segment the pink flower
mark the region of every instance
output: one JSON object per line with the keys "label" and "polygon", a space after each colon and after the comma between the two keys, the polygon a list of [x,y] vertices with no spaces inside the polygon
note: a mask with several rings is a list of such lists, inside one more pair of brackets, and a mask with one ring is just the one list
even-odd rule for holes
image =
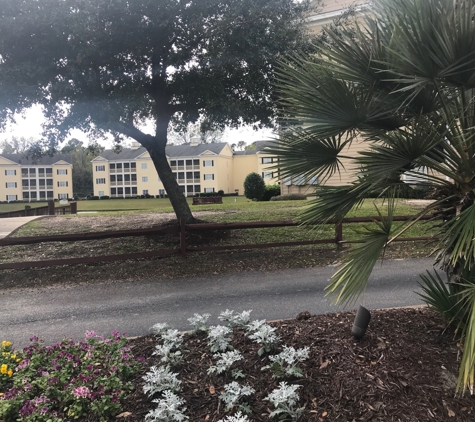
{"label": "pink flower", "polygon": [[76,387],[72,392],[72,394],[76,397],[81,397],[86,398],[90,397],[90,391],[87,387],[83,386],[78,386],[80,387]]}

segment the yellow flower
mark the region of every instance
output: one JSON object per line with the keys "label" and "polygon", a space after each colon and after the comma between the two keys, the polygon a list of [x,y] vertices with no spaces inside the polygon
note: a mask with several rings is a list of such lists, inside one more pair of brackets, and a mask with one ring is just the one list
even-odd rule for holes
{"label": "yellow flower", "polygon": [[13,373],[12,369],[9,369],[7,373],[8,375],[8,377],[12,377]]}
{"label": "yellow flower", "polygon": [[17,357],[16,362],[20,362],[21,360],[22,359],[18,358]]}
{"label": "yellow flower", "polygon": [[14,354],[13,353],[10,357],[12,358],[10,359],[16,359],[16,355]]}
{"label": "yellow flower", "polygon": [[5,393],[1,393],[0,391],[0,396],[1,398],[4,394]]}
{"label": "yellow flower", "polygon": [[4,348],[11,346],[12,343],[8,341],[2,341],[1,346]]}
{"label": "yellow flower", "polygon": [[0,373],[2,374],[6,374],[8,369],[8,366],[6,364],[2,364],[0,368]]}

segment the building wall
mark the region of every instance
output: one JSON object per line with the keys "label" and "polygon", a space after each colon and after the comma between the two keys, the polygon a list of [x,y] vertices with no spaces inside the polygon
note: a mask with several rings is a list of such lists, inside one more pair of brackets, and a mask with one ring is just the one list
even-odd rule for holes
{"label": "building wall", "polygon": [[22,200],[22,192],[21,171],[21,167],[17,164],[10,161],[0,156],[0,201],[15,200]]}

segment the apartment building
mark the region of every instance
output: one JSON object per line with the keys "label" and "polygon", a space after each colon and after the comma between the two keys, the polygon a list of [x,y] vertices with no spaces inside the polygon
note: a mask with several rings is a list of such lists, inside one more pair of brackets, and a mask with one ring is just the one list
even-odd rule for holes
{"label": "apartment building", "polygon": [[[225,194],[236,193],[243,196],[244,190],[244,179],[250,172],[257,172],[262,175],[267,184],[274,184],[278,182],[277,175],[270,168],[275,162],[275,157],[265,152],[267,145],[266,141],[256,142],[256,149],[251,151],[234,152],[227,143],[213,143],[207,144],[193,143],[176,146],[167,146],[166,153],[171,169],[182,191],[185,196],[193,196],[198,193],[213,193],[222,190]],[[93,171],[94,196],[129,197],[140,195],[155,195],[166,196],[166,192],[148,152],[137,143],[131,148],[123,148],[118,154],[112,150],[105,150],[92,161]]]}
{"label": "apartment building", "polygon": [[45,156],[37,159],[33,159],[22,154],[0,154],[0,201],[43,201],[51,199],[65,199],[73,197],[72,169],[72,156],[69,154],[57,154],[51,157]]}

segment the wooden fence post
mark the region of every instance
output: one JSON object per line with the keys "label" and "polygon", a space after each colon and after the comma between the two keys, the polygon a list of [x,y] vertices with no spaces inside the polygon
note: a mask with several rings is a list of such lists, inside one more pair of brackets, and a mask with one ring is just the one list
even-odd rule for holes
{"label": "wooden fence post", "polygon": [[30,215],[31,206],[27,205],[25,205],[25,209],[24,214],[25,217]]}
{"label": "wooden fence post", "polygon": [[340,222],[335,225],[335,240],[337,247],[337,249],[342,249],[343,245],[339,242],[343,241],[342,222]]}
{"label": "wooden fence post", "polygon": [[186,246],[187,248],[186,241],[186,232],[185,221],[183,217],[181,217],[180,220],[180,248],[182,257],[186,258]]}
{"label": "wooden fence post", "polygon": [[48,215],[50,215],[54,216],[55,214],[55,205],[53,200],[49,200],[48,203]]}
{"label": "wooden fence post", "polygon": [[77,214],[77,202],[70,202],[70,214]]}

